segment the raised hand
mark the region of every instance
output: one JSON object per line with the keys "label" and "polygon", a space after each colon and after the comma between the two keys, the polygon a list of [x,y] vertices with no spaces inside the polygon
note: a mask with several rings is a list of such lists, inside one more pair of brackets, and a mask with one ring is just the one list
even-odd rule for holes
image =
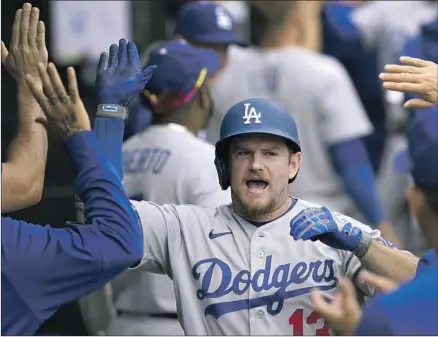
{"label": "raised hand", "polygon": [[[26,75],[26,80],[33,95],[41,107],[47,119],[49,129],[64,140],[68,139],[74,133],[91,129],[88,115],[79,94],[76,76],[74,69],[70,66],[67,70],[68,84],[68,93],[65,88],[54,64],[50,62],[46,70],[44,63],[40,63],[37,68],[39,77],[38,79],[30,75]],[[42,87],[38,82],[42,81]]]}
{"label": "raised hand", "polygon": [[305,208],[293,218],[290,224],[290,235],[296,240],[310,240],[314,241],[318,240],[331,247],[336,249],[352,251],[360,257],[365,253],[371,242],[370,234],[363,231],[359,227],[353,226],[351,222],[345,217],[338,213],[332,212],[325,207]]}
{"label": "raised hand", "polygon": [[438,77],[438,65],[433,62],[420,59],[402,56],[400,59],[401,65],[390,64],[385,66],[385,72],[380,74],[379,77],[383,82],[383,87],[388,90],[398,91],[408,93],[420,95],[422,97],[408,100],[404,105],[405,108],[426,108],[438,104],[438,91],[437,87]]}
{"label": "raised hand", "polygon": [[48,53],[45,42],[45,27],[43,22],[39,21],[39,9],[35,7],[32,8],[31,4],[25,3],[22,9],[17,10],[15,16],[12,29],[12,35],[8,51],[3,41],[1,45],[1,56],[2,64],[7,70],[16,80],[19,84],[26,84],[25,75],[29,74],[33,76],[37,79],[39,78],[38,73],[37,66],[40,62],[46,67],[48,60]]}
{"label": "raised hand", "polygon": [[116,104],[126,107],[131,100],[133,98],[142,92],[147,83],[151,78],[155,66],[150,66],[143,70],[141,68],[141,64],[139,54],[135,43],[126,41],[125,39],[121,39],[118,46],[114,44],[110,46],[109,55],[105,52],[101,54],[98,65],[96,83],[96,87],[99,104]]}
{"label": "raised hand", "polygon": [[338,291],[335,296],[334,299],[329,302],[326,301],[322,292],[318,291],[312,291],[312,299],[315,310],[319,315],[327,321],[332,329],[336,331],[337,335],[352,336],[355,332],[356,328],[362,317],[362,313],[356,295],[356,291],[350,280],[346,279],[339,279],[338,284]]}

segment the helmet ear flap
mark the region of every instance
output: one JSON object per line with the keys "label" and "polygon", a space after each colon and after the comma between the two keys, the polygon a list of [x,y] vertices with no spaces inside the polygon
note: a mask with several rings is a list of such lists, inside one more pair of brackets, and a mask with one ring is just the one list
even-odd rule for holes
{"label": "helmet ear flap", "polygon": [[228,166],[226,162],[222,162],[216,152],[215,162],[214,160],[219,179],[219,183],[222,189],[223,190],[227,190],[230,185],[229,178],[228,170]]}

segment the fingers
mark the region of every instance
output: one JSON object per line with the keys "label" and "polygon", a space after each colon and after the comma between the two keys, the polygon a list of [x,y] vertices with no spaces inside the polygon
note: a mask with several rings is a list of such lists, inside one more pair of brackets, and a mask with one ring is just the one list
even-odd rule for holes
{"label": "fingers", "polygon": [[[38,67],[38,72],[41,79],[43,85],[43,89],[44,93],[47,98],[50,105],[54,106],[58,104],[59,102],[51,79],[43,63],[39,63],[37,69]],[[54,66],[52,63],[50,65]]]}
{"label": "fingers", "polygon": [[108,58],[108,54],[105,52],[104,52],[100,54],[99,62],[98,63],[97,74],[100,75],[104,72],[106,67]]}
{"label": "fingers", "polygon": [[78,87],[76,74],[75,71],[73,67],[67,67],[68,90],[70,98],[70,99],[73,104],[77,104],[78,103],[80,98],[79,95],[79,91]]}
{"label": "fingers", "polygon": [[118,58],[118,64],[122,66],[124,66],[128,64],[128,60],[127,41],[124,39],[120,39],[119,43]]}
{"label": "fingers", "polygon": [[45,26],[44,22],[40,21],[39,20],[37,27],[37,37],[36,39],[37,43],[37,47],[39,51],[43,51],[46,50],[45,31]]}
{"label": "fingers", "polygon": [[4,63],[9,53],[3,41],[1,43],[1,60],[2,64]]}
{"label": "fingers", "polygon": [[45,113],[47,114],[50,108],[48,102],[48,100],[44,93],[39,81],[38,81],[28,74],[25,78],[29,88],[32,94],[35,98],[44,112]]}
{"label": "fingers", "polygon": [[23,10],[21,18],[20,29],[20,44],[25,45],[23,46],[28,46],[28,35],[31,12],[32,7],[30,3],[25,3],[23,6]]}
{"label": "fingers", "polygon": [[420,83],[421,79],[418,74],[402,73],[381,73],[383,74],[379,74],[379,78],[384,81],[387,82],[397,82],[416,83]]}
{"label": "fingers", "polygon": [[356,293],[356,292],[351,281],[350,281],[346,279],[339,279],[338,286],[339,291],[342,296],[342,304],[344,308],[344,310],[350,314],[358,311],[359,309],[359,304],[357,300]]}
{"label": "fingers", "polygon": [[54,88],[57,98],[62,104],[69,104],[70,101],[63,83],[57,70],[54,64],[53,63],[49,63],[47,70],[48,73],[52,84]]}
{"label": "fingers", "polygon": [[28,34],[28,40],[29,46],[36,49],[37,47],[37,40],[38,22],[40,13],[38,8],[34,7],[31,10]]}
{"label": "fingers", "polygon": [[404,108],[409,109],[422,109],[431,107],[435,105],[435,104],[432,103],[424,100],[423,99],[415,98],[417,99],[412,99],[405,102],[404,104]]}
{"label": "fingers", "polygon": [[334,305],[333,303],[328,303],[324,297],[323,296],[321,291],[319,291],[313,290],[311,294],[312,302],[313,300],[313,305],[318,314],[325,318],[332,317],[330,316],[334,314],[335,313],[333,309],[332,309]]}
{"label": "fingers", "polygon": [[117,68],[118,60],[118,51],[119,47],[117,45],[113,44],[110,46],[109,53],[109,58],[108,65],[107,69],[111,70],[115,70],[116,66]]}
{"label": "fingers", "polygon": [[421,59],[404,56],[401,56],[399,59],[401,63],[417,67],[424,67],[429,65],[432,63],[429,61],[423,60]]}
{"label": "fingers", "polygon": [[401,65],[389,64],[384,67],[386,73],[399,73],[414,74],[418,74],[422,73],[422,72],[421,68],[411,66]]}
{"label": "fingers", "polygon": [[127,50],[128,64],[131,64],[129,65],[140,67],[140,58],[136,44],[131,41],[129,41],[127,46]]}
{"label": "fingers", "polygon": [[421,94],[423,93],[423,89],[421,85],[416,83],[415,84],[409,83],[388,82],[383,82],[383,87],[387,90],[397,91],[401,92],[412,93],[417,93]]}
{"label": "fingers", "polygon": [[18,49],[18,46],[20,42],[20,27],[23,9],[18,9],[16,12],[12,28],[11,40],[9,48],[12,50]]}
{"label": "fingers", "polygon": [[367,271],[362,271],[359,277],[360,277],[361,281],[362,281],[369,284],[373,286],[377,291],[385,293],[389,292],[397,288],[398,286],[395,282],[389,279],[375,274]]}

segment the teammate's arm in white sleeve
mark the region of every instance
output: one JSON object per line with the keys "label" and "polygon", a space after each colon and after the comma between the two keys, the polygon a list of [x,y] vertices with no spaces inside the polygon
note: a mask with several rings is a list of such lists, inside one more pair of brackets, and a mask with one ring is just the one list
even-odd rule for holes
{"label": "teammate's arm in white sleeve", "polygon": [[347,263],[346,276],[350,277],[354,282],[357,288],[367,295],[373,294],[373,288],[367,284],[364,284],[358,277],[360,270],[364,268],[376,274],[389,278],[398,283],[404,282],[411,279],[415,274],[419,259],[409,252],[397,249],[390,243],[386,240],[382,238],[379,230],[373,230],[369,227],[347,216],[354,226],[359,227],[364,231],[371,233],[372,240],[370,248],[364,256],[360,259],[353,255],[352,253],[348,253],[349,257]]}
{"label": "teammate's arm in white sleeve", "polygon": [[385,3],[381,1],[370,1],[359,6],[351,13],[350,18],[351,22],[359,32],[365,45],[372,47],[374,47],[379,44],[379,40],[384,36],[384,31],[386,26],[385,21],[385,15],[388,14],[388,9],[391,10],[391,2]]}
{"label": "teammate's arm in white sleeve", "polygon": [[324,143],[328,146],[341,142],[362,137],[370,134],[373,129],[355,88],[347,72],[340,62],[333,58],[327,56],[327,73],[318,92],[316,92],[321,121],[320,126]]}
{"label": "teammate's arm in white sleeve", "polygon": [[141,262],[134,268],[141,268],[150,272],[170,274],[170,260],[172,252],[176,252],[182,247],[180,223],[177,208],[182,206],[178,206],[166,204],[162,206],[146,201],[137,201],[131,200],[132,205],[136,208],[138,214],[142,225],[144,252]]}

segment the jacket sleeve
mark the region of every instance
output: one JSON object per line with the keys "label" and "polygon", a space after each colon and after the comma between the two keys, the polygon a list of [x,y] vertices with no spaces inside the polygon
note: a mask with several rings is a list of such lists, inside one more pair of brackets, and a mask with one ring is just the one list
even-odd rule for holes
{"label": "jacket sleeve", "polygon": [[98,140],[92,132],[81,132],[71,137],[66,144],[72,161],[77,171],[76,184],[76,191],[84,202],[87,224],[81,225],[70,223],[64,228],[54,228],[49,225],[42,226],[8,218],[2,218],[2,276],[7,277],[17,293],[36,315],[49,317],[61,305],[75,299],[101,287],[125,269],[136,264],[141,260],[143,253],[142,231],[136,211],[129,201],[116,172],[105,156]]}

